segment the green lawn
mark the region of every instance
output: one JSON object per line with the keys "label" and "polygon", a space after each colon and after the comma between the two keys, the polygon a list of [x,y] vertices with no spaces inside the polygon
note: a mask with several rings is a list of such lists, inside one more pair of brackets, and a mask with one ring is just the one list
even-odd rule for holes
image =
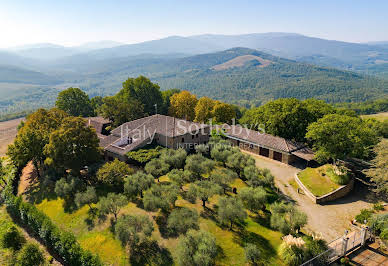
{"label": "green lawn", "polygon": [[329,169],[332,165],[324,165],[317,168],[307,168],[299,173],[298,172],[298,176],[302,183],[316,196],[321,196],[326,194],[340,187],[340,186],[332,181],[326,173],[327,169]]}
{"label": "green lawn", "polygon": [[367,115],[361,115],[362,118],[374,118],[380,121],[383,121],[388,119],[388,112],[384,112],[380,113]]}
{"label": "green lawn", "polygon": [[[217,222],[215,215],[215,209],[219,196],[213,196],[208,204],[208,209],[204,210],[199,201],[194,205],[179,197],[176,203],[178,207],[187,207],[196,209],[201,215],[200,222],[200,228],[211,232],[216,238],[220,250],[217,260],[217,265],[246,265],[243,244],[247,242],[252,242],[258,245],[262,252],[266,265],[283,265],[277,254],[278,247],[280,247],[282,234],[268,228],[268,217],[263,213],[259,216],[251,214],[246,220],[244,229],[236,226],[234,231],[229,231]],[[129,265],[129,256],[126,251],[122,248],[120,243],[114,236],[110,228],[110,216],[105,220],[100,221],[96,218],[92,224],[90,220],[89,208],[86,206],[72,213],[64,213],[63,199],[56,199],[44,200],[36,205],[40,210],[44,212],[56,223],[62,228],[73,232],[83,247],[99,255],[106,264],[113,265]],[[155,229],[152,237],[159,243],[159,249],[153,249],[152,256],[160,258],[166,265],[171,264],[171,259],[176,259],[176,247],[178,242],[177,238],[168,237],[162,233],[164,228],[158,226],[155,221],[158,216],[162,217],[160,213],[147,212],[137,206],[133,203],[129,203],[126,207],[123,208],[120,214],[145,214],[153,218]],[[239,189],[247,185],[239,179],[237,179],[233,182],[232,186]],[[168,177],[163,177],[160,182],[168,182]]]}

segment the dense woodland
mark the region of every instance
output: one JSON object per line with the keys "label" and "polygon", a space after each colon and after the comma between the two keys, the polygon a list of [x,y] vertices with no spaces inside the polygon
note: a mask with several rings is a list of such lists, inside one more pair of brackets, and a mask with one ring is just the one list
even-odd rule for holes
{"label": "dense woodland", "polygon": [[[32,110],[41,107],[53,106],[60,89],[69,84],[80,87],[92,97],[112,95],[118,92],[122,81],[131,76],[146,74],[153,82],[158,83],[162,90],[167,90],[173,88],[190,91],[200,97],[204,96],[245,107],[258,106],[268,101],[279,98],[292,97],[300,99],[315,98],[324,100],[331,103],[346,102],[360,102],[377,99],[388,93],[388,81],[376,77],[330,68],[320,67],[281,58],[254,50],[243,48],[236,48],[226,51],[187,57],[177,56],[164,56],[147,55],[93,62],[93,65],[78,65],[70,72],[59,76],[57,81],[49,80],[45,83],[19,79],[19,83],[2,83],[0,87],[0,119],[10,118],[14,114]],[[256,56],[271,62],[268,66],[264,66],[256,59],[249,60],[241,66],[220,70],[213,69],[213,67],[245,55]],[[6,77],[12,76],[7,69]],[[63,68],[67,69],[65,61]]]}

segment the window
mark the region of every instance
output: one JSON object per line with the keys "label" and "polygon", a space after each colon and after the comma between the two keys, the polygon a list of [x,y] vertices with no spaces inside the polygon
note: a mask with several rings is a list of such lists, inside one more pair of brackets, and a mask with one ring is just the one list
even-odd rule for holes
{"label": "window", "polygon": [[199,133],[197,133],[196,136],[197,139],[199,137]]}
{"label": "window", "polygon": [[181,142],[183,143],[184,142],[184,138],[183,136]]}
{"label": "window", "polygon": [[195,135],[192,135],[192,139],[194,139]]}
{"label": "window", "polygon": [[253,149],[253,144],[250,144],[249,147],[251,149]]}

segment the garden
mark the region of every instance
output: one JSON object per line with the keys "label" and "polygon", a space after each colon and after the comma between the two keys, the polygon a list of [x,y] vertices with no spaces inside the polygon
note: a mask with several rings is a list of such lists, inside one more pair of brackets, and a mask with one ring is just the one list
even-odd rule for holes
{"label": "garden", "polygon": [[329,193],[348,183],[350,179],[349,175],[346,171],[336,170],[337,167],[330,164],[326,164],[315,168],[307,168],[297,174],[299,179],[305,186],[314,196],[319,197]]}

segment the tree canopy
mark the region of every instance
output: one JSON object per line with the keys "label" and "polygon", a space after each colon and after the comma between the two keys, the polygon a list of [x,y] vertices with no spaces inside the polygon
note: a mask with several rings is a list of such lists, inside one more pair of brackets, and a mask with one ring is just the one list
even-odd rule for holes
{"label": "tree canopy", "polygon": [[300,141],[304,141],[306,132],[308,125],[327,114],[333,113],[334,109],[329,105],[321,101],[311,99],[303,101],[293,98],[282,98],[267,103],[259,107],[248,110],[240,120],[241,124],[249,125],[256,129],[264,128],[266,133],[292,140]]}
{"label": "tree canopy", "polygon": [[131,175],[125,179],[124,188],[124,193],[130,198],[134,198],[139,195],[143,198],[143,191],[151,187],[151,186],[154,182],[154,177],[141,171],[137,171],[135,174]]}
{"label": "tree canopy", "polygon": [[182,91],[180,92],[175,94],[171,96],[170,101],[170,106],[169,113],[170,115],[175,117],[180,118],[187,120],[192,121],[195,119],[195,108],[197,104],[197,100],[196,96],[192,94],[188,91]]}
{"label": "tree canopy", "polygon": [[98,181],[104,184],[106,184],[114,186],[119,186],[123,185],[125,177],[134,173],[133,169],[129,167],[129,165],[124,162],[122,162],[117,159],[113,160],[115,161],[105,163],[98,171],[96,176]]}
{"label": "tree canopy", "polygon": [[115,233],[117,237],[121,242],[124,247],[128,246],[127,245],[132,247],[141,242],[149,238],[154,230],[153,224],[149,217],[144,215],[123,215],[119,217],[115,226]]}
{"label": "tree canopy", "polygon": [[64,111],[68,114],[72,116],[82,116],[80,117],[94,116],[94,109],[88,96],[85,92],[78,88],[73,88],[71,87],[65,90],[64,90],[59,93],[55,104],[57,108],[58,108]]}
{"label": "tree canopy", "polygon": [[101,159],[101,151],[99,147],[99,142],[95,130],[85,125],[85,121],[81,118],[77,117],[68,117],[63,120],[61,126],[51,134],[49,143],[45,146],[44,151],[45,155],[47,156],[46,163],[50,165],[54,165],[60,168],[67,169],[71,169],[74,173],[78,175],[80,170],[85,166],[87,166]]}
{"label": "tree canopy", "polygon": [[365,158],[369,156],[370,152],[370,147],[376,144],[378,140],[376,133],[360,118],[356,117],[350,117],[345,115],[333,114],[330,114],[309,125],[306,137],[313,143],[313,147],[315,151],[315,157],[320,161],[343,159],[354,157],[359,158]]}
{"label": "tree canopy", "polygon": [[189,230],[186,235],[182,236],[179,240],[177,251],[178,255],[178,261],[179,265],[205,266],[213,265],[215,258],[217,254],[217,248],[216,241],[213,235],[205,231],[201,231]]}
{"label": "tree canopy", "polygon": [[115,96],[108,96],[103,99],[103,103],[100,109],[102,116],[112,121],[112,126],[116,127],[121,125],[124,123],[140,118],[144,116],[144,105],[139,101],[135,99],[131,98],[124,100]]}
{"label": "tree canopy", "polygon": [[136,78],[129,78],[122,84],[122,88],[119,93],[115,97],[123,100],[124,102],[128,102],[132,99],[134,99],[141,103],[144,107],[144,113],[148,115],[152,115],[156,113],[155,105],[162,109],[163,107],[163,100],[159,85],[153,83],[147,78],[143,76],[140,76]]}
{"label": "tree canopy", "polygon": [[378,195],[382,196],[383,199],[388,200],[388,170],[387,172],[388,166],[388,140],[384,140],[377,144],[374,148],[374,153],[376,154],[375,158],[371,161],[372,163],[372,167],[365,171],[366,175],[372,179],[370,180],[376,184],[376,188],[375,190]]}
{"label": "tree canopy", "polygon": [[201,97],[198,101],[195,107],[195,121],[198,122],[203,122],[207,123],[213,116],[213,109],[216,104],[216,101],[208,97]]}

